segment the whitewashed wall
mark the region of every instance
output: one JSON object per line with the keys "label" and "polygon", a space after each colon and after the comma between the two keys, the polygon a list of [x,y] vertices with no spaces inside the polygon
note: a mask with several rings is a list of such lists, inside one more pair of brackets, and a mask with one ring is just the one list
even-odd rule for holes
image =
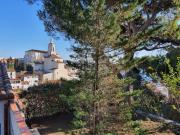
{"label": "whitewashed wall", "polygon": [[44,57],[45,53],[42,53],[34,51],[29,51],[25,52],[24,60],[25,64],[31,63],[35,61],[43,61],[44,59]]}
{"label": "whitewashed wall", "polygon": [[44,64],[35,64],[34,67],[34,71],[43,71],[44,67]]}
{"label": "whitewashed wall", "polygon": [[46,73],[48,74],[43,74],[42,82],[43,81],[44,82],[48,81],[53,80],[53,73]]}
{"label": "whitewashed wall", "polygon": [[29,84],[29,88],[31,86],[38,85],[39,78],[37,77],[39,76],[35,76],[31,75],[33,76],[25,76],[24,79],[25,83],[27,81]]}
{"label": "whitewashed wall", "polygon": [[45,58],[44,65],[44,71],[47,72],[51,72],[52,70],[50,69],[57,68],[56,65],[56,64],[55,60],[50,57],[49,58]]}
{"label": "whitewashed wall", "polygon": [[13,72],[6,72],[8,73],[8,77],[11,79],[16,79],[16,72],[15,71]]}
{"label": "whitewashed wall", "polygon": [[15,115],[13,113],[11,109],[10,110],[10,127],[11,135],[21,135],[21,133],[15,118]]}
{"label": "whitewashed wall", "polygon": [[22,82],[16,83],[11,82],[12,89],[23,89],[23,85],[20,83]]}

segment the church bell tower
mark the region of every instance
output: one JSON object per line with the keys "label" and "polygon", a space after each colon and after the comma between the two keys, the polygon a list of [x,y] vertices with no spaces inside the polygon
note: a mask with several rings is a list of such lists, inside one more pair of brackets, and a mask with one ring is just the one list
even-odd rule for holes
{"label": "church bell tower", "polygon": [[54,42],[52,38],[48,46],[48,55],[52,55],[52,54],[56,55],[55,43]]}

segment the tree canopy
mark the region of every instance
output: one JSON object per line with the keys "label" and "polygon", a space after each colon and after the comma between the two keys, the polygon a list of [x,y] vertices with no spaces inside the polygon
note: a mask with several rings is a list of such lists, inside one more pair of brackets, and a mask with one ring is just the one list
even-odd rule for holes
{"label": "tree canopy", "polygon": [[[132,54],[128,57],[132,58],[135,51],[146,50],[150,51],[155,49],[172,47],[173,46],[180,46],[180,27],[177,22],[179,18],[179,4],[180,4],[178,0],[127,0],[95,0],[97,1],[91,0],[28,0],[30,4],[36,1],[40,1],[43,4],[42,9],[38,10],[38,15],[44,23],[46,31],[52,34],[59,32],[65,33],[67,37],[75,39],[78,43],[83,44],[91,44],[99,38],[98,35],[104,38],[104,40],[110,39],[115,41],[101,44],[107,44],[111,51],[118,50],[118,55],[117,52],[115,56],[125,54]],[[90,34],[92,32],[95,40],[88,41],[87,37],[85,37],[86,33]],[[103,28],[108,28],[112,30],[107,33]],[[93,32],[93,28],[99,28],[100,32],[94,31]],[[100,22],[97,23],[97,17],[99,18]],[[113,35],[113,30],[116,30],[115,35]],[[102,5],[101,9],[97,6]],[[95,3],[100,3],[96,6]],[[98,12],[99,16],[96,16]]]}
{"label": "tree canopy", "polygon": [[[67,38],[73,38],[76,42],[76,46],[72,47],[75,53],[74,58],[79,59],[81,65],[77,65],[80,67],[81,78],[77,88],[78,92],[75,96],[75,116],[76,118],[75,125],[88,126],[92,133],[98,135],[109,133],[108,129],[112,126],[112,123],[121,121],[123,126],[124,122],[121,118],[127,118],[125,121],[131,120],[132,116],[131,116],[135,102],[132,97],[139,95],[138,90],[133,92],[133,86],[134,80],[126,76],[127,78],[120,79],[116,76],[120,71],[120,69],[128,67],[129,69],[138,62],[134,57],[135,52],[142,50],[146,50],[149,51],[157,49],[177,48],[180,44],[180,27],[177,21],[179,18],[179,0],[27,0],[31,4],[38,1],[43,5],[38,11],[38,15],[45,25],[45,30],[50,34],[57,36],[60,31],[65,34]],[[113,117],[113,112],[117,112],[117,117]]]}

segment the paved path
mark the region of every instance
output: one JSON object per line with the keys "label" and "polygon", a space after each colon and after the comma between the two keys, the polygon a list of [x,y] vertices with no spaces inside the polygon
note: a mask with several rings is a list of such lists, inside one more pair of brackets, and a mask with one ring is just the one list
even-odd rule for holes
{"label": "paved path", "polygon": [[46,118],[39,120],[35,120],[31,122],[32,129],[33,128],[37,128],[41,135],[68,135],[68,132],[73,129],[72,128],[71,121],[73,117],[71,116],[73,115],[65,114],[59,114]]}

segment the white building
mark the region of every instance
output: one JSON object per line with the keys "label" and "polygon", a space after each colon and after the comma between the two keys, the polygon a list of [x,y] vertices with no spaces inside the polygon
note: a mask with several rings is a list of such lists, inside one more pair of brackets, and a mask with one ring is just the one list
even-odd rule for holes
{"label": "white building", "polygon": [[29,87],[33,86],[37,86],[39,81],[39,79],[37,75],[27,75],[25,76],[24,76],[23,80],[26,84],[27,82]]}
{"label": "white building", "polygon": [[39,82],[39,77],[36,75],[25,75],[21,78],[23,79],[10,79],[11,85],[13,90],[19,89],[26,90],[30,87],[35,86],[37,86]]}
{"label": "white building", "polygon": [[16,72],[14,71],[9,72],[8,70],[8,75],[10,79],[15,79],[16,77]]}
{"label": "white building", "polygon": [[12,79],[10,80],[12,88],[12,89],[16,90],[17,89],[23,89],[23,86],[20,79]]}
{"label": "white building", "polygon": [[24,58],[24,62],[27,66],[27,64],[31,64],[35,62],[40,62],[44,61],[44,57],[47,52],[48,51],[36,50],[32,49],[27,51],[26,50]]}
{"label": "white building", "polygon": [[42,82],[57,80],[61,79],[62,78],[69,80],[77,78],[76,76],[73,77],[74,73],[73,76],[70,72],[69,68],[67,68],[66,64],[65,64],[63,59],[56,53],[56,48],[55,44],[52,39],[51,41],[48,45],[48,51],[34,50],[32,50],[26,51],[26,53],[24,57],[24,60],[26,64],[31,64],[33,67],[35,73],[41,74],[42,79],[41,77]]}

